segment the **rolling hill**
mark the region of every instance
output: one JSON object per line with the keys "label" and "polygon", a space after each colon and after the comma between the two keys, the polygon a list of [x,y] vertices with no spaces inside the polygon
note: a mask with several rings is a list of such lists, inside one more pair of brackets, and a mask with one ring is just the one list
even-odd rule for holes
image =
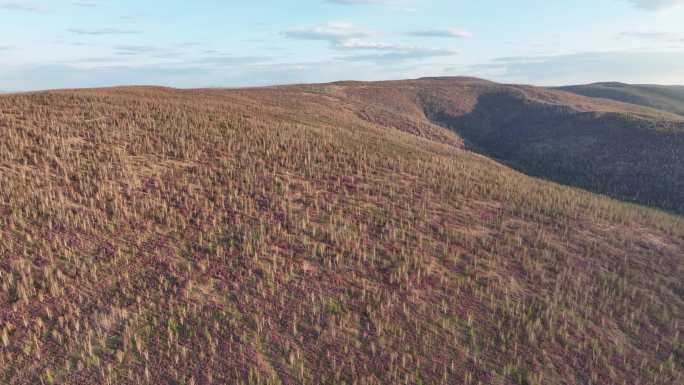
{"label": "rolling hill", "polygon": [[[684,214],[684,117],[667,112],[614,101],[577,96],[570,93],[527,86],[503,85],[472,78],[428,78],[411,81],[368,83],[341,83],[334,85],[309,86],[299,90],[339,98],[339,104],[347,103],[360,116],[369,121],[447,143],[464,143],[470,149],[498,160],[527,174],[582,188],[623,200],[652,206]],[[447,127],[457,134],[457,138],[447,137],[442,127]]]}
{"label": "rolling hill", "polygon": [[[543,177],[676,211],[682,207],[676,190],[636,183],[681,174],[680,165],[663,148],[679,151],[681,119],[672,114],[643,107],[533,87],[502,85],[471,78],[435,78],[372,83],[353,82],[230,90],[178,90],[150,86],[26,93],[0,96],[0,356],[0,384],[398,384],[678,384],[684,381],[684,221],[680,216],[624,202],[524,174],[506,165]],[[633,151],[646,156],[631,164]],[[658,179],[672,189],[679,182]],[[568,173],[552,179],[558,169]]]}
{"label": "rolling hill", "polygon": [[684,115],[684,86],[639,85],[635,85],[613,82],[597,83],[586,85],[581,85],[561,87],[557,89],[586,96],[610,99],[614,100],[658,109],[681,115]]}

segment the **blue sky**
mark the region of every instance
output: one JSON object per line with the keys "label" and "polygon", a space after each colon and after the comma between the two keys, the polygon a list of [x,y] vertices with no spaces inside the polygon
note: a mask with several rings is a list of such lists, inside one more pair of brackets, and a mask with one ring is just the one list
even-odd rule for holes
{"label": "blue sky", "polygon": [[488,0],[472,1],[450,0],[197,0],[191,1],[169,0],[91,0],[71,1],[49,0],[0,0],[0,90],[9,91],[136,84],[155,84],[179,87],[251,86],[352,79],[373,80],[462,75],[475,76],[503,82],[556,85],[612,80],[636,83],[684,84],[684,0]]}

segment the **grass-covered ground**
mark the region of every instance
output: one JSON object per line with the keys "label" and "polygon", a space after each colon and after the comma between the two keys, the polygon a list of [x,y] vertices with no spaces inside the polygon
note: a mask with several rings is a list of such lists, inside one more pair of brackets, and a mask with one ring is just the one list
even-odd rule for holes
{"label": "grass-covered ground", "polygon": [[423,118],[403,91],[391,96],[361,85],[337,85],[226,91],[214,90],[182,91],[148,88],[67,91],[0,96],[0,384],[636,384],[681,384],[684,380],[684,223],[681,218],[528,177],[461,147],[461,138]]}

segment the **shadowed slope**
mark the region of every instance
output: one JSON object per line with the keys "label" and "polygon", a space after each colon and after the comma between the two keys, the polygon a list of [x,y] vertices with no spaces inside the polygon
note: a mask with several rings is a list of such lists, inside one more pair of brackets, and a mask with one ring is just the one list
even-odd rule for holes
{"label": "shadowed slope", "polygon": [[[415,82],[406,82],[403,90],[374,105],[376,89],[331,85],[232,91],[131,88],[53,92],[0,97],[0,380],[4,384],[421,384],[594,384],[617,383],[675,384],[683,381],[684,229],[681,219],[524,176],[494,162],[449,144],[456,136],[420,120],[422,110],[411,106],[414,97],[427,98]],[[483,96],[476,95],[450,107],[471,110]],[[443,144],[410,134],[413,127],[426,137],[445,138]],[[476,90],[496,87],[477,82],[467,87]],[[398,96],[406,105],[385,105]]]}
{"label": "shadowed slope", "polygon": [[[477,106],[467,114],[454,113],[438,103],[426,103],[426,109],[431,119],[455,130],[476,150],[493,157],[526,173],[622,199],[684,213],[684,124],[681,119],[654,111],[640,111],[632,107],[593,105],[587,100],[574,105],[563,100],[566,95],[549,93],[538,89],[510,87],[484,93],[479,96]],[[550,97],[558,96],[561,100],[543,101],[529,95],[532,91]],[[449,98],[441,103],[448,105]]]}

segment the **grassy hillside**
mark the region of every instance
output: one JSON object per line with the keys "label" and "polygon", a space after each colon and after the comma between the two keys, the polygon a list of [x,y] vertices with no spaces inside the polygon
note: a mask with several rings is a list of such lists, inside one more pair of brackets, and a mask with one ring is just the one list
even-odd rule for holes
{"label": "grassy hillside", "polygon": [[[677,213],[684,213],[684,118],[669,112],[603,99],[590,98],[565,92],[533,87],[498,84],[474,78],[427,78],[416,80],[367,83],[348,82],[287,88],[294,99],[303,94],[313,100],[332,101],[352,111],[364,120],[387,127],[395,128],[426,138],[470,149],[498,160],[525,173],[628,201],[660,208]],[[443,127],[449,127],[457,136],[447,134]]]}
{"label": "grassy hillside", "polygon": [[684,86],[637,85],[626,84],[622,83],[593,83],[595,84],[560,87],[557,89],[586,96],[610,99],[614,100],[658,109],[681,115],[684,115]]}
{"label": "grassy hillside", "polygon": [[[529,177],[461,148],[461,138],[424,118],[424,106],[442,91],[425,92],[420,83],[440,84],[438,79],[397,84],[340,84],[228,91],[131,88],[33,93],[0,97],[0,325],[0,384],[557,384],[681,384],[684,380],[684,225],[682,218],[616,201]],[[459,101],[430,114],[478,111],[484,90],[500,86],[462,78],[463,90],[445,89]]]}

